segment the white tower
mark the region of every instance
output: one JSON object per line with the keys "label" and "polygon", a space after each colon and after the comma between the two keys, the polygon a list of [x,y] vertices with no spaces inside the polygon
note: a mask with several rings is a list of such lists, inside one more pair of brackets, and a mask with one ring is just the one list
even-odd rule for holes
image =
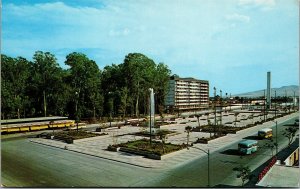
{"label": "white tower", "polygon": [[149,129],[150,133],[154,133],[155,131],[154,127],[155,115],[155,106],[154,97],[154,93],[152,88],[149,88],[150,96],[149,111],[150,116],[149,121]]}

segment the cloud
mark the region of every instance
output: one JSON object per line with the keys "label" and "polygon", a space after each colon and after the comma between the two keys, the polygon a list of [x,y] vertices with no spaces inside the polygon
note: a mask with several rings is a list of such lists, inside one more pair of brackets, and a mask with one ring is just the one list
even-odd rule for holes
{"label": "cloud", "polygon": [[255,8],[260,8],[262,10],[269,10],[273,9],[276,4],[275,0],[239,0],[239,5],[244,7]]}
{"label": "cloud", "polygon": [[[96,61],[100,68],[113,63],[122,63],[127,53],[140,52],[157,62],[165,62],[173,72],[186,77],[192,76],[196,78],[210,80],[212,86],[221,80],[229,86],[242,88],[247,85],[234,82],[230,77],[233,66],[240,67],[241,75],[246,75],[244,65],[262,64],[270,70],[268,63],[271,57],[275,57],[290,48],[290,43],[299,47],[297,42],[299,30],[297,26],[298,20],[298,10],[293,6],[277,6],[281,14],[268,15],[260,11],[253,12],[252,8],[262,9],[276,6],[276,1],[269,1],[241,0],[238,7],[235,1],[229,0],[191,0],[187,1],[177,0],[154,0],[150,1],[142,0],[138,1],[134,0],[100,0],[72,1],[62,0],[50,3],[44,3],[44,0],[34,0],[42,3],[13,3],[13,0],[8,3],[2,4],[2,53],[12,56],[22,56],[31,59],[35,51],[39,50],[51,52],[57,56],[59,63],[63,65],[64,58],[67,54],[75,51],[84,53],[90,58]],[[285,62],[298,63],[293,54],[288,56],[285,55],[275,63],[279,67],[283,66]],[[296,16],[284,16],[288,13]]]}
{"label": "cloud", "polygon": [[225,18],[230,21],[247,22],[246,23],[250,21],[250,17],[248,16],[243,15],[235,13],[235,14],[228,15],[227,14]]}

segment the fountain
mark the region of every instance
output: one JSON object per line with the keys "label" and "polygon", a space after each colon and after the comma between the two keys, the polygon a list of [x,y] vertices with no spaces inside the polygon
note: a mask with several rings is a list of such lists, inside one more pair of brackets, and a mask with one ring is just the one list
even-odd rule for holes
{"label": "fountain", "polygon": [[150,96],[149,111],[150,116],[149,121],[149,131],[151,134],[155,133],[154,125],[155,117],[155,111],[154,96],[153,88],[149,88]]}

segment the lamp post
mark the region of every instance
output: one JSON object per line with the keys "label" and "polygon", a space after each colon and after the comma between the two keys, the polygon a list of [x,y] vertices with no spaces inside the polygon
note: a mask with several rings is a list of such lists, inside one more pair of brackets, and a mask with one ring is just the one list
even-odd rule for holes
{"label": "lamp post", "polygon": [[232,104],[231,99],[231,92],[230,94],[230,99],[229,97],[230,107],[230,113],[231,111],[231,102]]}
{"label": "lamp post", "polygon": [[221,104],[220,113],[220,127],[222,124],[222,109],[223,105],[222,100],[222,90],[220,90],[220,106]]}
{"label": "lamp post", "polygon": [[76,127],[78,133],[78,101],[79,93],[77,91],[75,92],[76,98],[75,110],[76,116]]}
{"label": "lamp post", "polygon": [[208,182],[207,180],[208,184],[208,187],[210,187],[210,152],[208,148],[207,151],[204,150],[200,148],[192,146],[191,148],[194,148],[200,150],[208,155],[207,157],[208,157],[207,161],[208,159],[208,168],[207,166],[208,172],[207,170],[208,178]]}
{"label": "lamp post", "polygon": [[276,119],[274,122],[272,119],[272,123],[273,122],[277,125],[275,125],[276,127],[276,154],[278,154],[278,124]]}
{"label": "lamp post", "polygon": [[214,88],[214,113],[215,117],[214,122],[215,120],[214,125],[214,137],[216,134],[216,130],[215,132],[217,122],[216,124],[216,89],[214,86],[213,90]]}
{"label": "lamp post", "polygon": [[109,116],[110,124],[110,128],[112,125],[112,117],[113,105],[114,107],[113,103],[113,99],[111,97],[112,92],[108,92],[109,96],[109,107],[110,111],[109,109],[109,114],[110,118]]}
{"label": "lamp post", "polygon": [[276,93],[276,89],[275,91],[275,101],[274,99],[275,103],[275,119],[277,115],[277,104]]}

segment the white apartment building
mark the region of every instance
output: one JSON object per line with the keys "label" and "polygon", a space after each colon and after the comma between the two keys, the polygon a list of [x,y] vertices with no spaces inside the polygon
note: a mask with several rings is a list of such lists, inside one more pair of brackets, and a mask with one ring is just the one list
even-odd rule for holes
{"label": "white apartment building", "polygon": [[172,76],[170,79],[169,84],[169,89],[167,94],[165,98],[165,105],[167,110],[197,110],[204,109],[208,108],[209,104],[209,82],[205,80],[200,80],[192,78],[180,78],[176,76]]}

